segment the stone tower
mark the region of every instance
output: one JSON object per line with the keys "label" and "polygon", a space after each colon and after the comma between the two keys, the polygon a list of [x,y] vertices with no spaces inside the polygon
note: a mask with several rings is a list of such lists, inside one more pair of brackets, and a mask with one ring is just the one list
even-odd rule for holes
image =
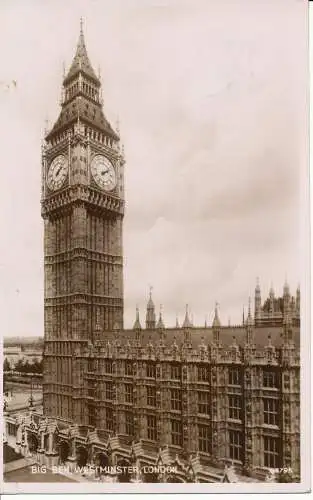
{"label": "stone tower", "polygon": [[87,346],[105,336],[105,332],[123,328],[123,258],[122,237],[124,206],[124,193],[123,176],[124,160],[119,147],[119,137],[106,118],[102,110],[101,83],[90,63],[85,44],[82,24],[75,56],[63,83],[61,109],[58,119],[46,136],[42,149],[42,216],[44,220],[44,261],[45,283],[44,302],[45,320],[44,377],[44,414],[80,424],[84,422],[83,373],[87,371],[87,359],[82,356]]}

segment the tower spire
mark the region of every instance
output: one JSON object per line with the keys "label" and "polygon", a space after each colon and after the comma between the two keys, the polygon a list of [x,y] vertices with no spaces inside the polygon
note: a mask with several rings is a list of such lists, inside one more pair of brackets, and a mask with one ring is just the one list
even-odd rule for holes
{"label": "tower spire", "polygon": [[83,20],[84,19],[80,18],[80,32],[75,55],[69,70],[64,80],[64,84],[71,80],[76,76],[78,72],[82,72],[88,77],[100,88],[100,82],[94,70],[93,69],[88,56],[86,47],[85,42],[83,28]]}

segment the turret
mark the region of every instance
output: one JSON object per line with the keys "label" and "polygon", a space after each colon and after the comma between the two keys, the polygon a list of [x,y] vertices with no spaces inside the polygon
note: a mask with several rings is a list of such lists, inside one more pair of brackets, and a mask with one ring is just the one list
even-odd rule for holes
{"label": "turret", "polygon": [[146,320],[146,329],[155,329],[156,325],[156,321],[155,308],[152,298],[152,287],[150,287],[149,298],[147,305]]}

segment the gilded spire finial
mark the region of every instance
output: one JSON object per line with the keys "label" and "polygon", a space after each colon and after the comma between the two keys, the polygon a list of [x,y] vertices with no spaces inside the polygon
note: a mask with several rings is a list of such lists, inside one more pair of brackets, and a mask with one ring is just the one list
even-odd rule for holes
{"label": "gilded spire finial", "polygon": [[83,17],[80,17],[80,33],[83,34]]}

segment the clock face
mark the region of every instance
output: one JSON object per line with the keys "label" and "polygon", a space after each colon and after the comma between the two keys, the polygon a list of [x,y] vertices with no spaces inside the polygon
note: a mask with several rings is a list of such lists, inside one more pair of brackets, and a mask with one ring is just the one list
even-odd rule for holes
{"label": "clock face", "polygon": [[94,179],[98,186],[105,190],[109,191],[113,190],[116,185],[116,174],[113,166],[109,159],[102,155],[98,155],[94,157],[91,163],[91,172]]}
{"label": "clock face", "polygon": [[47,182],[48,188],[53,191],[61,188],[66,178],[68,171],[68,166],[67,161],[64,155],[59,155],[55,157],[50,166],[48,171]]}

